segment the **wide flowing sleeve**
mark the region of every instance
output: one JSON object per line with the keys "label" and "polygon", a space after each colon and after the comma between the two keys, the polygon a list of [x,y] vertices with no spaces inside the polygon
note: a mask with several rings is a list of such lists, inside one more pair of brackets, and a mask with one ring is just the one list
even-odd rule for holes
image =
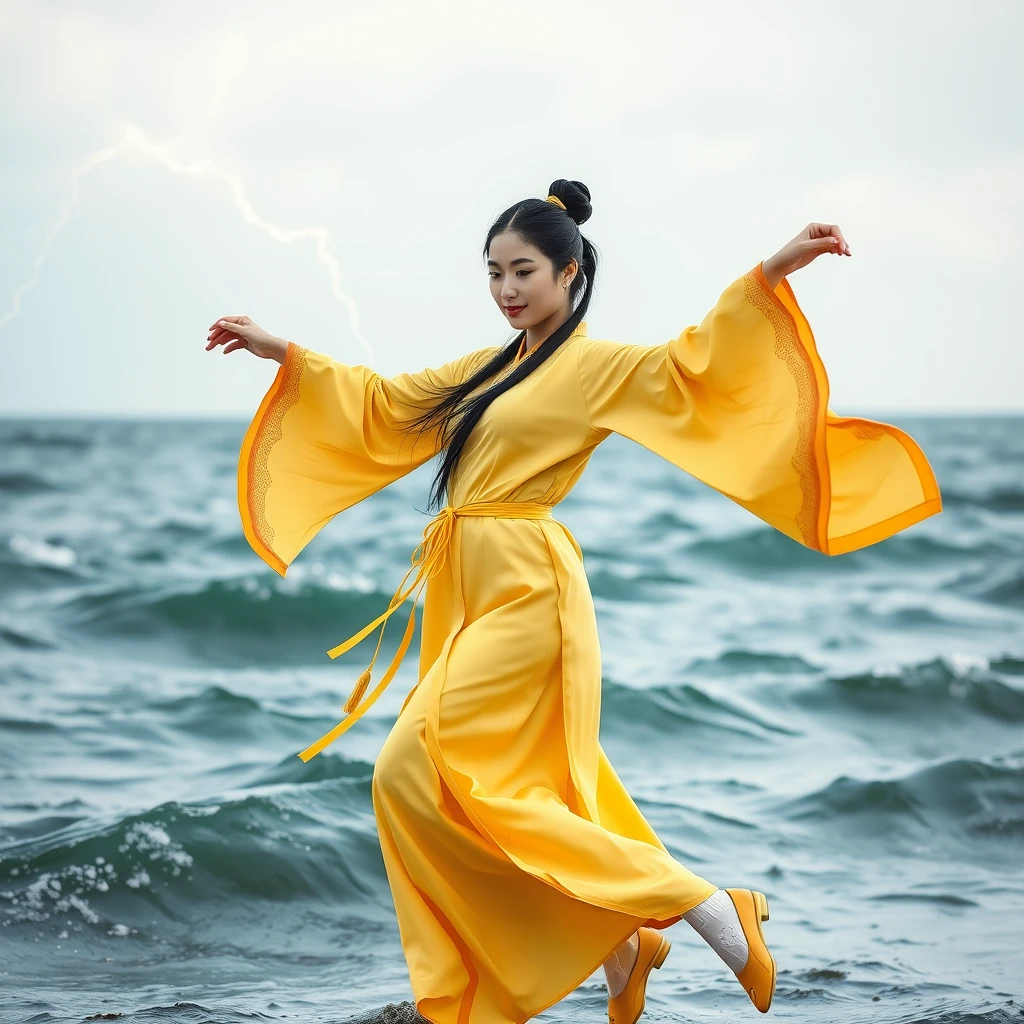
{"label": "wide flowing sleeve", "polygon": [[594,429],[631,438],[718,491],[802,545],[832,556],[869,546],[942,510],[936,475],[919,445],[905,432],[892,425],[858,417],[840,417],[829,406],[829,383],[810,327],[786,278],[772,290],[760,263],[728,286],[702,322],[662,345],[646,346],[587,338],[578,347],[580,382]]}
{"label": "wide flowing sleeve", "polygon": [[439,427],[408,429],[413,419],[438,401],[437,388],[464,382],[497,348],[480,349],[438,367],[386,378],[366,366],[341,363],[326,355],[289,341],[286,356],[244,436],[238,462],[237,495],[244,535],[258,555],[282,576],[297,555],[333,517],[428,461],[440,450]]}

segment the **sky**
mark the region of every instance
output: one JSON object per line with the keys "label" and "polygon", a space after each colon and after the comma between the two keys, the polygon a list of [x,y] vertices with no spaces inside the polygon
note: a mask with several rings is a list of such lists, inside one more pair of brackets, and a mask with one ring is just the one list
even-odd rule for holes
{"label": "sky", "polygon": [[686,2],[511,4],[471,2],[190,2],[163,4],[0,0],[0,359],[0,416],[160,416],[252,418],[278,367],[244,352],[204,351],[210,324],[220,316],[247,314],[271,333],[387,375],[434,365],[514,336],[490,295],[481,248],[491,221],[506,207],[564,177],[588,184],[595,213],[583,227],[602,260],[587,323],[590,336],[654,345],[699,322],[728,285],[815,220],[840,225],[853,256],[824,255],[789,277],[829,375],[831,407],[839,416],[1024,412],[1024,323],[1014,260],[1024,229],[1022,5],[1011,2]]}

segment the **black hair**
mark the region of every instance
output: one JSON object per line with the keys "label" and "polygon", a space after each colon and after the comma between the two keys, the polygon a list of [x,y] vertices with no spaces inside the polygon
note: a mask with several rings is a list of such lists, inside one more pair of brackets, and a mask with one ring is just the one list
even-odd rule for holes
{"label": "black hair", "polygon": [[571,336],[585,316],[593,294],[599,251],[578,229],[592,214],[591,193],[581,181],[559,179],[551,183],[547,193],[560,199],[565,208],[541,198],[527,198],[509,207],[498,216],[488,232],[481,254],[486,258],[493,238],[502,232],[512,231],[551,260],[555,278],[574,259],[580,268],[570,285],[570,313],[565,321],[510,372],[480,394],[470,397],[473,391],[513,361],[526,334],[524,329],[477,371],[460,384],[437,390],[441,397],[435,406],[412,421],[409,427],[425,427],[440,420],[443,455],[432,486],[428,508],[439,506],[449,489],[450,478],[458,464],[464,446],[473,428],[492,401],[528,376]]}

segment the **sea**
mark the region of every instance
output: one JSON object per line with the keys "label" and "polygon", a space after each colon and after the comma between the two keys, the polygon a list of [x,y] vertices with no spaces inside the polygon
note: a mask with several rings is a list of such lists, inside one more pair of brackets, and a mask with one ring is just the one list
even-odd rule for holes
{"label": "sea", "polygon": [[[416,1016],[370,801],[371,766],[416,673],[415,648],[370,716],[307,764],[296,754],[341,719],[341,703],[371,656],[377,633],[334,662],[325,654],[386,608],[428,520],[427,499],[436,463],[428,463],[330,522],[281,577],[257,558],[241,532],[234,480],[245,420],[4,419],[0,424],[0,1014],[2,1024],[59,1024],[112,1018],[125,1022],[412,1022]],[[597,609],[603,660],[602,746],[675,858],[721,887],[758,888],[770,901],[765,936],[779,967],[772,1016],[789,1022],[1024,1022],[1024,417],[875,415],[917,439],[940,479],[942,512],[866,549],[830,557],[805,548],[645,448],[614,434],[597,451],[574,492],[554,511],[580,541]],[[668,930],[673,952],[649,982],[644,1022],[742,1021],[760,1016],[729,968],[687,923]],[[602,971],[536,1019],[581,1024],[607,1020]],[[389,662],[407,618],[400,613],[386,632],[379,665]]]}

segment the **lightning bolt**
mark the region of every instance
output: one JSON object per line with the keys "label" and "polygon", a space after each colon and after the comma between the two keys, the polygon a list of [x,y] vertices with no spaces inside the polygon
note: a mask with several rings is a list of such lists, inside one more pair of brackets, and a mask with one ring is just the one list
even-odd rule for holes
{"label": "lightning bolt", "polygon": [[38,283],[43,263],[52,244],[64,229],[80,195],[80,181],[92,170],[125,154],[142,153],[176,174],[212,177],[226,184],[235,205],[247,222],[259,228],[279,243],[287,244],[299,239],[314,239],[317,259],[327,268],[332,294],[346,307],[353,335],[367,354],[367,366],[375,362],[374,350],[362,333],[358,308],[353,298],[341,287],[344,274],[331,251],[335,244],[327,227],[319,226],[295,229],[285,229],[269,222],[259,215],[246,197],[243,182],[239,176],[229,172],[208,157],[184,163],[175,158],[172,152],[182,139],[194,133],[205,123],[213,119],[223,100],[230,69],[228,62],[221,65],[221,84],[213,103],[209,104],[205,116],[186,132],[162,144],[155,143],[134,123],[121,121],[122,133],[119,143],[96,150],[72,173],[70,195],[59,218],[45,230],[41,247],[33,262],[31,276],[13,292],[10,309],[0,317],[0,329],[16,317],[21,308],[23,296]]}

